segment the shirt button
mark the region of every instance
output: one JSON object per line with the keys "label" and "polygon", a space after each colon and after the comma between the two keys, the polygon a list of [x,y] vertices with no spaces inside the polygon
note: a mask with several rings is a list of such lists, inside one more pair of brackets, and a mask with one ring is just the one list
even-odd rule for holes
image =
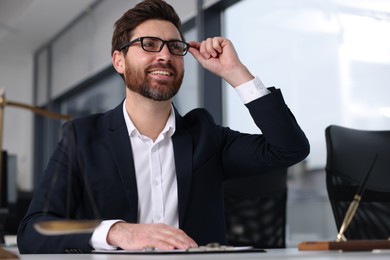
{"label": "shirt button", "polygon": [[159,184],[159,182],[155,180],[154,182],[153,180],[153,184],[156,186],[160,185]]}

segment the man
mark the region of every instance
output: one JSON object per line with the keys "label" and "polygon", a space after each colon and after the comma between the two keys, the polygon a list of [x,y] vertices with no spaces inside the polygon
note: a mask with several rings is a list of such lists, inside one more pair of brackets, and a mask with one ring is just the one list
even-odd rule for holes
{"label": "man", "polygon": [[[137,250],[152,246],[161,250],[186,249],[211,242],[226,243],[222,189],[222,183],[226,179],[259,174],[290,166],[304,159],[309,151],[308,141],[284,102],[280,90],[265,88],[259,79],[254,77],[240,61],[231,42],[223,37],[209,38],[202,42],[184,42],[180,27],[180,20],[173,8],[162,0],[147,0],[130,9],[116,22],[112,42],[112,62],[115,69],[124,79],[126,86],[126,100],[115,109],[106,113],[94,115],[72,121],[64,127],[64,134],[47,167],[42,184],[36,192],[18,233],[18,245],[21,253],[38,253],[89,252],[94,249],[122,249]],[[184,56],[188,51],[206,69],[221,77],[236,89],[263,134],[255,135],[243,134],[215,124],[210,114],[203,109],[196,109],[181,117],[172,104],[172,98],[180,88],[184,73]],[[33,227],[34,223],[45,220],[60,220],[67,217],[67,208],[71,219],[94,219],[96,210],[103,221],[91,234],[75,234],[52,236],[42,236]],[[68,198],[65,191],[70,184],[72,191]],[[96,208],[92,207],[89,195],[93,197]],[[45,202],[48,206],[47,212],[43,212]]]}

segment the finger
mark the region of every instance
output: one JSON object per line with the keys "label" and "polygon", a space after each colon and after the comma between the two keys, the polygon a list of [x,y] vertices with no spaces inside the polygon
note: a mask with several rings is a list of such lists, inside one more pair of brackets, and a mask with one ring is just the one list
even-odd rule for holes
{"label": "finger", "polygon": [[155,234],[159,235],[158,239],[162,240],[167,243],[175,247],[176,248],[183,249],[187,249],[193,247],[197,247],[197,245],[195,241],[191,238],[182,230],[174,227],[163,225],[162,227],[158,227],[160,232]]}
{"label": "finger", "polygon": [[[204,50],[204,56],[205,58],[216,57],[218,54],[214,47],[214,40],[213,38],[209,38],[202,42],[203,44],[204,42],[204,47],[203,52]],[[202,47],[201,49],[201,54],[202,52]]]}
{"label": "finger", "polygon": [[199,49],[200,51],[200,43],[192,41],[190,43],[189,41],[190,47],[188,50],[194,57],[198,59],[199,56],[201,56]]}
{"label": "finger", "polygon": [[204,59],[199,50],[200,48],[200,43],[192,41],[188,43],[190,44],[190,46],[189,50],[188,50],[191,54],[198,62],[202,62],[203,58]]}
{"label": "finger", "polygon": [[209,59],[211,56],[207,49],[209,48],[207,46],[208,42],[209,41],[205,40],[201,42],[199,47],[199,51],[201,55],[203,58],[204,59]]}
{"label": "finger", "polygon": [[223,38],[219,37],[216,37],[212,38],[208,38],[205,42],[205,48],[208,53],[210,56],[211,57],[216,58],[222,53],[223,49],[221,43],[223,42]]}
{"label": "finger", "polygon": [[169,236],[162,239],[156,239],[154,244],[153,242],[153,245],[157,248],[163,250],[183,249],[187,249],[192,247],[196,247],[193,244],[187,243],[183,241],[176,237]]}
{"label": "finger", "polygon": [[161,250],[172,250],[176,249],[176,247],[170,243],[166,241],[158,239],[154,240],[149,240],[151,241],[142,248],[144,249],[149,248],[153,248]]}
{"label": "finger", "polygon": [[196,242],[190,237],[182,230],[178,229],[175,233],[174,236],[171,236],[171,239],[175,240],[174,242],[181,245],[176,247],[178,248],[187,249],[189,248],[196,247],[198,246]]}
{"label": "finger", "polygon": [[219,37],[216,37],[212,39],[213,48],[218,54],[222,53],[222,48],[221,43],[223,40],[223,39]]}
{"label": "finger", "polygon": [[194,49],[199,50],[200,44],[200,43],[195,41],[191,41],[189,42],[188,42],[191,48],[189,49],[190,51],[192,47]]}

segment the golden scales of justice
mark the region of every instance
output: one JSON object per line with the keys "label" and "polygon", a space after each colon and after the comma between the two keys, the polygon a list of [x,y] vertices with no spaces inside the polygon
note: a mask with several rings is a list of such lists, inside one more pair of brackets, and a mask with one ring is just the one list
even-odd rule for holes
{"label": "golden scales of justice", "polygon": [[[92,233],[95,228],[100,224],[101,220],[70,220],[52,221],[46,221],[34,224],[35,229],[40,233],[44,235],[62,235],[80,233]],[[46,117],[59,120],[70,120],[72,116],[59,114],[38,107],[32,106],[22,103],[10,101],[6,100],[5,95],[5,89],[0,87],[0,152],[2,152],[3,144],[3,127],[4,109],[6,106],[10,106],[19,108],[29,110],[36,114]],[[0,259],[18,259],[18,256],[0,247]],[[0,156],[0,187],[2,187],[2,175],[6,174],[3,170],[3,156]],[[1,192],[0,194],[0,200],[1,198]]]}

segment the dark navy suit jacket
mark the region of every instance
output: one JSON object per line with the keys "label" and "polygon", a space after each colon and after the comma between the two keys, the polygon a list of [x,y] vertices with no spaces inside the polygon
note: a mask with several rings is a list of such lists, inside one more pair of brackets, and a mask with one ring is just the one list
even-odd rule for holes
{"label": "dark navy suit jacket", "polygon": [[[178,187],[179,226],[201,246],[211,242],[226,243],[222,187],[224,179],[234,178],[264,173],[293,165],[304,159],[309,154],[309,143],[294,117],[285,104],[280,90],[272,89],[272,93],[253,101],[246,105],[255,123],[261,130],[262,134],[251,135],[238,132],[215,124],[210,114],[205,109],[194,109],[183,117],[176,112],[176,130],[172,138],[173,143]],[[98,219],[122,219],[128,222],[137,223],[137,189],[143,189],[136,186],[134,166],[130,141],[122,110],[122,103],[114,109],[105,113],[97,114],[74,120],[64,125],[62,137],[48,164],[40,187],[36,190],[27,213],[20,225],[18,235],[18,246],[21,253],[45,253],[88,252],[92,250],[89,241],[92,234],[77,234],[54,236],[44,236],[34,231],[33,224],[43,220],[56,220],[65,218]],[[91,205],[93,201],[96,205],[97,213]]]}

